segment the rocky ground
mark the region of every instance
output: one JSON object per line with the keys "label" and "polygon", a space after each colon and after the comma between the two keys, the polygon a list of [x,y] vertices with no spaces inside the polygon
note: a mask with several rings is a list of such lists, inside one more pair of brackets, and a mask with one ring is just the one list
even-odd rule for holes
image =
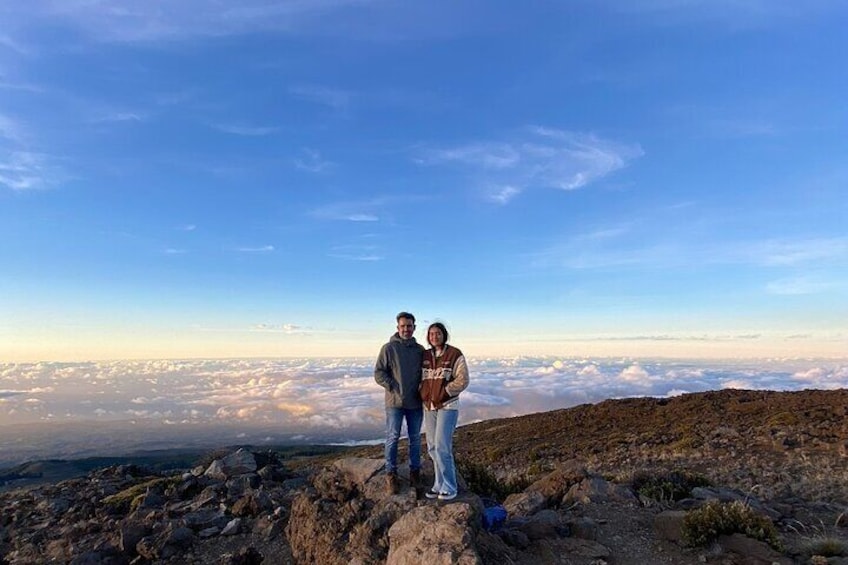
{"label": "rocky ground", "polygon": [[[456,438],[457,458],[464,477],[462,495],[451,502],[430,501],[421,495],[432,475],[425,465],[424,484],[415,487],[404,480],[399,494],[386,494],[379,447],[317,457],[295,459],[246,449],[220,454],[180,473],[164,473],[126,464],[95,470],[80,478],[0,493],[0,563],[377,563],[594,564],[779,563],[848,564],[848,460],[846,456],[848,391],[759,392],[723,391],[662,399],[626,399],[506,420],[488,421],[459,429]],[[681,538],[694,514],[715,503],[727,508],[734,502],[773,527],[772,545],[741,533],[719,532],[698,547]],[[488,524],[496,504],[507,512],[506,520]]]}

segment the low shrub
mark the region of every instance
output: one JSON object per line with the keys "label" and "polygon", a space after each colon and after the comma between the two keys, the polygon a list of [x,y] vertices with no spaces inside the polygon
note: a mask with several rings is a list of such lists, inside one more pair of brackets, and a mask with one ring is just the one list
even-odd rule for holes
{"label": "low shrub", "polygon": [[631,480],[632,487],[640,496],[660,502],[668,502],[677,501],[691,496],[692,488],[710,486],[709,480],[702,476],[686,471],[673,471],[665,473],[651,473],[645,472],[637,473]]}
{"label": "low shrub", "polygon": [[461,475],[465,481],[468,489],[480,496],[485,497],[490,497],[499,500],[503,500],[511,494],[523,491],[530,483],[526,480],[519,480],[507,482],[500,481],[486,466],[478,464],[462,459],[456,459],[457,470]]}
{"label": "low shrub", "polygon": [[688,512],[684,519],[682,530],[683,541],[692,547],[705,546],[721,535],[726,534],[740,533],[747,536],[767,543],[777,550],[782,551],[783,547],[774,524],[766,517],[752,510],[748,505],[738,501],[727,503],[722,503],[716,500],[711,500],[699,508]]}
{"label": "low shrub", "polygon": [[843,557],[848,555],[848,543],[844,540],[835,537],[825,536],[823,537],[815,538],[808,541],[805,545],[804,549],[806,553],[813,556],[834,557]]}

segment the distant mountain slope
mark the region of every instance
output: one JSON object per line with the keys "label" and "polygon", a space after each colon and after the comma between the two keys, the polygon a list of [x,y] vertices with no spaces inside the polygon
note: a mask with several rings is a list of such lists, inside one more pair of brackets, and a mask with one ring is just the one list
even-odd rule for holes
{"label": "distant mountain slope", "polygon": [[512,418],[486,421],[462,427],[456,432],[455,449],[458,458],[485,465],[503,480],[542,473],[559,461],[577,458],[596,471],[617,476],[641,469],[684,468],[696,471],[719,483],[745,490],[756,490],[765,497],[796,495],[806,499],[846,500],[848,479],[848,389],[789,392],[730,390],[688,394],[670,398],[629,398]]}

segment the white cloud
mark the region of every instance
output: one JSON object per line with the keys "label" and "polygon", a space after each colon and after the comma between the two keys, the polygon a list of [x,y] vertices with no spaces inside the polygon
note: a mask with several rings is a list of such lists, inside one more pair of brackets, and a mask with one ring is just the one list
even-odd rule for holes
{"label": "white cloud", "polygon": [[213,128],[222,132],[240,136],[251,137],[261,137],[270,135],[278,132],[280,128],[271,126],[255,126],[240,124],[212,124]]}
{"label": "white cloud", "polygon": [[323,16],[345,7],[364,4],[363,0],[246,0],[222,6],[217,0],[182,0],[178,2],[167,0],[150,0],[129,4],[120,0],[46,0],[18,5],[6,10],[6,16],[20,22],[40,19],[77,28],[99,41],[116,42],[155,42],[208,36],[212,37],[271,30],[282,32],[299,33],[311,22],[320,21]]}
{"label": "white cloud", "polygon": [[234,250],[243,253],[252,253],[256,254],[269,253],[274,251],[275,249],[273,245],[265,245],[263,246],[257,246],[253,247],[249,246],[237,247]]}
{"label": "white cloud", "polygon": [[110,112],[98,116],[93,120],[96,122],[141,122],[145,120],[145,116],[140,113],[129,111],[116,111]]}
{"label": "white cloud", "polygon": [[55,170],[49,163],[48,157],[43,154],[24,151],[11,151],[5,160],[0,156],[0,184],[16,191],[26,191],[46,188],[57,182],[58,176]]}
{"label": "white cloud", "polygon": [[334,163],[331,162],[322,158],[319,152],[305,147],[301,152],[300,156],[295,159],[294,162],[295,167],[302,170],[313,173],[323,173],[328,171],[334,167]]}
{"label": "white cloud", "polygon": [[492,141],[471,143],[455,147],[426,150],[415,159],[421,165],[453,165],[479,185],[489,187],[485,192],[487,199],[504,204],[525,190],[535,188],[554,188],[564,190],[579,189],[599,180],[625,167],[633,160],[643,155],[641,147],[603,139],[594,135],[571,132],[533,126],[511,141]]}
{"label": "white cloud", "polygon": [[[363,359],[318,359],[142,361],[83,363],[0,364],[4,387],[0,394],[5,424],[56,421],[58,435],[68,423],[97,420],[117,423],[121,420],[134,419],[136,428],[148,431],[138,440],[149,446],[156,438],[155,426],[167,418],[175,427],[188,426],[199,429],[215,424],[240,426],[229,431],[251,435],[254,429],[264,438],[284,428],[288,437],[296,435],[312,437],[332,431],[339,440],[381,438],[384,418],[382,389],[373,382],[373,358]],[[651,361],[519,357],[515,358],[470,360],[471,384],[460,398],[460,418],[462,423],[556,409],[613,398],[646,395],[661,397],[726,388],[789,390],[848,387],[848,362],[781,361],[761,362],[758,366],[700,362],[687,364]],[[262,331],[302,331],[295,324],[266,324],[259,327]],[[69,446],[77,439],[72,436],[62,440]]]}
{"label": "white cloud", "polygon": [[386,202],[382,199],[375,199],[370,201],[354,202],[341,202],[329,204],[316,209],[311,212],[311,215],[320,219],[349,221],[352,222],[377,222],[380,218],[378,211]]}
{"label": "white cloud", "polygon": [[848,258],[848,237],[833,237],[831,238],[811,238],[791,240],[770,240],[754,244],[745,251],[748,256],[768,266],[790,266]]}
{"label": "white cloud", "polygon": [[521,190],[513,186],[502,186],[500,187],[494,187],[489,190],[487,196],[488,199],[499,204],[506,204],[515,197],[520,194]]}
{"label": "white cloud", "polygon": [[5,139],[16,142],[21,142],[25,136],[22,126],[15,120],[7,116],[0,114],[0,139]]}
{"label": "white cloud", "polygon": [[807,276],[800,276],[796,277],[776,280],[771,282],[765,286],[768,293],[780,295],[798,295],[815,294],[827,291],[835,287],[834,283],[817,279]]}
{"label": "white cloud", "polygon": [[619,378],[625,381],[635,383],[642,383],[650,379],[649,373],[643,368],[637,364],[634,364],[621,371]]}
{"label": "white cloud", "polygon": [[339,89],[315,85],[299,85],[290,87],[289,92],[293,97],[309,102],[327,107],[338,112],[345,111],[349,106],[353,95],[351,92]]}

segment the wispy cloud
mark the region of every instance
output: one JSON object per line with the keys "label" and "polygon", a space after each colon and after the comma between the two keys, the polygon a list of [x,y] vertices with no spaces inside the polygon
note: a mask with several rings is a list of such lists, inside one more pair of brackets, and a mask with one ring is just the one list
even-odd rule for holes
{"label": "wispy cloud", "polygon": [[48,188],[59,181],[59,173],[50,163],[49,157],[43,154],[24,151],[12,151],[4,158],[0,155],[0,184],[12,190],[19,191],[24,191]]}
{"label": "wispy cloud", "polygon": [[780,279],[771,282],[766,285],[767,292],[778,295],[799,295],[816,294],[828,291],[838,286],[834,282],[822,280],[811,276],[802,275],[800,276]]}
{"label": "wispy cloud", "polygon": [[289,323],[279,324],[262,323],[256,325],[251,328],[254,331],[276,333],[282,333],[290,335],[297,334],[306,334],[311,332],[308,329],[298,325]]}
{"label": "wispy cloud", "polygon": [[354,222],[376,222],[380,220],[379,209],[385,205],[386,200],[382,198],[376,198],[368,201],[352,202],[340,202],[328,204],[315,209],[310,214],[316,218],[328,220],[338,220]]}
{"label": "wispy cloud", "polygon": [[130,43],[183,40],[199,37],[225,36],[257,31],[269,31],[300,33],[309,22],[320,21],[320,17],[351,5],[356,6],[368,2],[363,0],[289,0],[281,2],[276,0],[244,0],[236,4],[223,6],[216,0],[183,0],[179,2],[157,0],[128,4],[120,0],[49,0],[45,2],[27,3],[6,10],[6,15],[16,21],[27,21],[33,18],[40,18],[75,27],[98,41]]}
{"label": "wispy cloud", "polygon": [[641,147],[603,139],[597,136],[537,126],[525,129],[516,139],[508,141],[488,141],[422,151],[415,160],[420,164],[432,166],[441,165],[453,165],[483,189],[486,198],[496,203],[505,204],[526,190],[536,188],[552,188],[564,190],[573,190],[585,187],[625,167],[633,160],[643,155]]}
{"label": "wispy cloud", "polygon": [[212,127],[217,130],[222,132],[240,136],[251,137],[256,137],[267,136],[278,132],[280,128],[271,126],[253,126],[241,124],[212,124]]}
{"label": "wispy cloud", "polygon": [[743,255],[759,261],[765,265],[780,266],[788,266],[840,259],[848,259],[848,237],[821,238],[773,239],[753,244],[742,251]]}
{"label": "wispy cloud", "polygon": [[385,257],[379,252],[379,248],[374,245],[362,245],[351,244],[347,245],[334,246],[328,256],[333,258],[351,261],[374,262],[384,260]]}
{"label": "wispy cloud", "polygon": [[241,253],[261,254],[266,253],[272,253],[275,249],[273,245],[265,245],[263,246],[247,246],[235,247],[234,250]]}
{"label": "wispy cloud", "polygon": [[20,55],[26,56],[31,55],[31,50],[10,36],[5,34],[0,34],[0,49],[3,48],[10,50]]}
{"label": "wispy cloud", "polygon": [[25,136],[24,129],[18,121],[2,114],[0,114],[0,139],[5,139],[14,142],[22,142]]}
{"label": "wispy cloud", "polygon": [[109,111],[93,117],[93,122],[113,122],[117,123],[122,122],[142,122],[147,118],[143,113],[130,111]]}
{"label": "wispy cloud", "polygon": [[[654,232],[643,224],[641,231],[635,223],[577,234],[530,254],[531,264],[536,267],[560,267],[576,269],[593,269],[615,267],[676,267],[688,265],[747,265],[766,268],[799,267],[830,267],[848,260],[848,238],[836,237],[831,238],[803,237],[787,239],[705,241],[679,233],[670,239],[664,231]],[[786,281],[771,286],[769,291],[775,293],[781,288],[788,290],[790,285]],[[622,242],[622,236],[628,236],[628,240]],[[800,288],[798,281],[794,286]]]}
{"label": "wispy cloud", "polygon": [[315,85],[298,85],[290,87],[289,92],[293,97],[323,106],[327,107],[338,112],[343,112],[347,110],[353,96],[351,92],[345,90]]}
{"label": "wispy cloud", "polygon": [[332,169],[336,165],[332,162],[322,158],[321,154],[317,151],[305,147],[294,161],[295,167],[302,170],[313,173],[323,173]]}

